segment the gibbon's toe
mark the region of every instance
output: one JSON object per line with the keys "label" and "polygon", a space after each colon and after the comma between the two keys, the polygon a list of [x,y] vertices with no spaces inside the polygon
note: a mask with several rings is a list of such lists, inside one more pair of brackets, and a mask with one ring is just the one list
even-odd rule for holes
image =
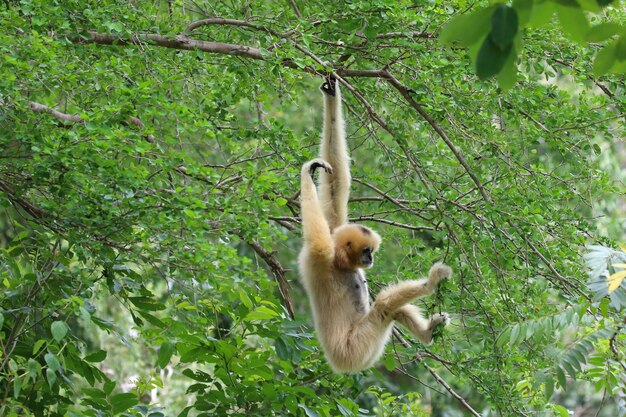
{"label": "gibbon's toe", "polygon": [[429,272],[429,279],[433,279],[438,284],[441,280],[449,278],[452,274],[452,269],[448,266],[442,263],[435,263],[431,268]]}

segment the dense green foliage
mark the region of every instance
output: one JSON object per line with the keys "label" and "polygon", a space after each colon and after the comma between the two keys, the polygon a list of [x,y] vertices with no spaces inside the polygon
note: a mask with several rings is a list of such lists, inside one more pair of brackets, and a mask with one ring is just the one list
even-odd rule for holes
{"label": "dense green foliage", "polygon": [[[623,238],[623,174],[626,97],[623,75],[593,75],[594,55],[604,45],[574,43],[556,18],[536,28],[512,31],[510,8],[464,2],[356,1],[173,1],[161,2],[8,0],[0,7],[0,415],[89,416],[135,415],[462,416],[566,416],[569,409],[606,417],[626,414],[626,381],[623,286],[608,298],[604,275],[613,262],[608,248]],[[419,302],[426,311],[448,311],[454,321],[431,346],[422,346],[400,329],[378,367],[353,375],[332,375],[314,337],[306,300],[297,279],[295,260],[300,246],[298,193],[300,164],[316,155],[321,123],[320,75],[332,69],[342,78],[354,177],[350,217],[377,229],[384,238],[379,259],[368,275],[372,293],[391,281],[422,277],[434,261],[443,260],[454,268],[455,276],[432,297]],[[503,94],[492,81],[479,81],[465,50],[440,46],[438,37],[454,15],[490,9],[473,39],[484,41],[488,29],[499,52],[514,48],[522,60],[503,64],[517,67],[517,83]],[[592,14],[609,22],[625,22],[625,10],[609,6]],[[592,253],[590,286],[583,254],[588,243],[602,243],[608,252]],[[468,41],[464,43],[490,63],[500,58]],[[613,26],[602,40],[619,33]]]}
{"label": "dense green foliage", "polygon": [[523,28],[536,28],[548,23],[556,16],[564,35],[571,41],[582,44],[589,43],[603,43],[607,44],[595,56],[593,67],[594,75],[602,75],[608,72],[626,73],[626,27],[620,24],[620,14],[614,15],[606,6],[612,5],[619,7],[615,1],[578,0],[539,1],[527,0],[514,0],[511,5],[500,2],[492,2],[491,6],[455,16],[443,29],[440,38],[444,43],[469,46],[476,68],[476,73],[482,80],[497,75],[500,88],[509,89],[514,85],[517,73],[516,61],[523,48]]}

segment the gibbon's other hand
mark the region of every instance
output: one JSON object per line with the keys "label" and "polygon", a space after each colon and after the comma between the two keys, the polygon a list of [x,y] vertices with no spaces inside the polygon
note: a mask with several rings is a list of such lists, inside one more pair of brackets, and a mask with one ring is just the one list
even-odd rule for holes
{"label": "gibbon's other hand", "polygon": [[309,166],[309,172],[311,176],[312,177],[313,177],[316,169],[321,167],[322,168],[327,172],[325,173],[332,174],[333,172],[332,166],[322,159],[318,158],[308,162]]}

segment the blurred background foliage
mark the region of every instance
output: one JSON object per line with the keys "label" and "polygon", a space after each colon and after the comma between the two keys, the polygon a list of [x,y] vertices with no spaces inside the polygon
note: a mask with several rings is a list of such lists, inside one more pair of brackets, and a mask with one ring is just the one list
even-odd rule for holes
{"label": "blurred background foliage", "polygon": [[[626,414],[626,381],[623,284],[609,295],[606,277],[620,270],[617,243],[624,241],[625,93],[624,75],[593,72],[594,55],[612,41],[619,52],[626,14],[618,2],[572,1],[513,1],[512,10],[540,10],[545,21],[502,35],[515,44],[517,60],[502,70],[517,73],[505,93],[494,80],[480,81],[459,33],[440,44],[438,37],[454,17],[489,7],[488,2],[334,1],[7,1],[0,8],[0,397],[0,416],[206,416],[210,415],[387,416],[613,416]],[[321,74],[334,69],[341,76],[353,175],[351,219],[378,229],[384,240],[377,264],[368,277],[374,293],[389,282],[422,277],[435,260],[451,264],[456,274],[435,296],[419,302],[427,312],[448,311],[453,322],[432,345],[422,346],[400,328],[378,367],[353,375],[332,375],[316,342],[295,262],[300,245],[298,189],[300,164],[316,155],[322,121]],[[600,42],[591,43],[563,24],[563,12],[542,10],[548,2],[579,10],[591,26],[612,22],[619,28]],[[491,33],[483,28],[475,41],[482,45]]]}

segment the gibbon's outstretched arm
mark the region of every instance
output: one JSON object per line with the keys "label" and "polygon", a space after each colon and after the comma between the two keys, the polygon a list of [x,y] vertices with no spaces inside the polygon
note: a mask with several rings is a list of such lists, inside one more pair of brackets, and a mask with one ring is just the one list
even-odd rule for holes
{"label": "gibbon's outstretched arm", "polygon": [[323,134],[320,149],[320,156],[333,167],[333,174],[320,173],[319,192],[322,206],[331,231],[347,222],[347,210],[351,181],[349,156],[346,142],[344,121],[341,103],[341,94],[338,81],[330,75],[320,88],[324,95],[324,123]]}
{"label": "gibbon's outstretched arm", "polygon": [[316,187],[313,178],[316,169],[321,167],[330,176],[334,169],[326,162],[320,159],[315,159],[303,165],[301,173],[301,213],[303,228],[303,236],[306,248],[312,257],[321,261],[331,262],[334,255],[333,250],[333,243],[330,230],[322,209],[317,193]]}

